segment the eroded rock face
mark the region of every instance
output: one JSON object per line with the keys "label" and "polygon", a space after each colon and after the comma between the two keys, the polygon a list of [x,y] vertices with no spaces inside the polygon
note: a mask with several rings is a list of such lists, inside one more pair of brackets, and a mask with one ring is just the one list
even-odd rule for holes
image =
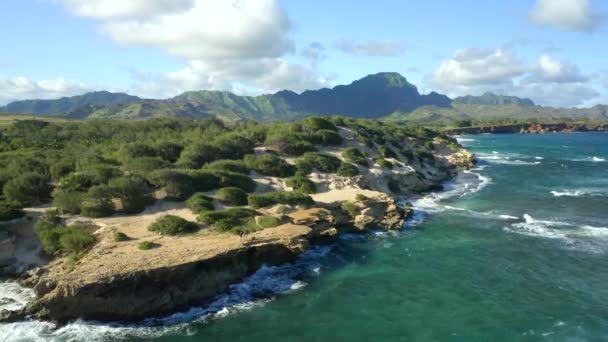
{"label": "eroded rock face", "polygon": [[449,163],[453,165],[457,168],[461,170],[465,170],[470,169],[475,167],[476,160],[472,153],[463,149],[449,156],[448,159]]}

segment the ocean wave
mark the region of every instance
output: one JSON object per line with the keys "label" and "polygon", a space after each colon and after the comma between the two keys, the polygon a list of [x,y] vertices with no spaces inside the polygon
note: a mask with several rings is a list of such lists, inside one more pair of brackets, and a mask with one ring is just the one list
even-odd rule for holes
{"label": "ocean wave", "polygon": [[551,194],[556,197],[581,197],[592,196],[594,197],[599,196],[603,196],[607,193],[600,191],[596,190],[584,189],[581,189],[577,190],[570,190],[550,191]]}
{"label": "ocean wave", "polygon": [[606,250],[605,239],[598,243],[591,238],[608,238],[608,227],[599,227],[588,225],[575,224],[570,222],[545,220],[536,219],[528,214],[523,214],[524,221],[511,224],[510,226],[504,228],[505,231],[524,235],[554,239],[559,239],[563,241],[568,245],[582,250],[594,252],[601,252]]}
{"label": "ocean wave", "polygon": [[[0,341],[37,341],[41,340],[50,341],[106,341],[110,339],[117,340],[133,338],[148,339],[175,334],[192,336],[196,332],[194,327],[189,323],[196,322],[201,322],[224,317],[239,312],[252,309],[273,300],[276,296],[298,290],[306,286],[306,282],[300,279],[305,276],[317,276],[322,268],[321,259],[326,257],[331,251],[334,246],[315,246],[300,255],[294,263],[276,266],[264,266],[240,283],[231,285],[226,293],[218,296],[208,305],[201,307],[194,307],[188,310],[160,318],[150,318],[137,324],[103,323],[91,321],[77,320],[57,329],[55,325],[47,322],[31,321],[4,324],[0,330]],[[21,298],[24,306],[32,297],[27,290],[15,284],[3,283],[0,286],[0,298]]]}
{"label": "ocean wave", "polygon": [[592,158],[593,163],[594,162],[602,162],[606,161],[606,159],[594,156]]}
{"label": "ocean wave", "polygon": [[[512,153],[500,153],[496,151],[492,151],[492,153],[476,153],[476,156],[480,159],[492,164],[511,165],[537,165],[541,164],[540,160],[545,158],[537,156],[533,157],[522,154]],[[529,161],[525,159],[534,159],[537,161]]]}

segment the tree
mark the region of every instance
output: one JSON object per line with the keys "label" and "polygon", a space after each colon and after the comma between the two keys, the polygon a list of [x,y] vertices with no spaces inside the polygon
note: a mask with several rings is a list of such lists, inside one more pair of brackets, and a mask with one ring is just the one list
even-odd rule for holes
{"label": "tree", "polygon": [[128,214],[138,213],[144,210],[147,206],[153,202],[150,188],[144,179],[136,176],[131,176],[127,177],[122,177],[110,180],[109,186],[113,195],[121,200],[122,207],[122,211]]}
{"label": "tree", "polygon": [[53,200],[53,205],[59,209],[63,212],[73,214],[79,214],[81,210],[80,206],[86,194],[82,192],[74,191],[58,191],[54,193]]}
{"label": "tree", "polygon": [[147,178],[150,183],[165,190],[168,199],[184,200],[194,192],[194,185],[192,177],[180,171],[174,170],[165,169],[161,170],[157,170],[150,173]]}
{"label": "tree", "polygon": [[98,185],[90,188],[83,200],[80,207],[81,215],[87,217],[103,217],[112,215],[114,212],[114,205],[112,201],[112,190],[106,185]]}
{"label": "tree", "polygon": [[4,196],[8,202],[21,206],[37,204],[41,203],[50,197],[51,189],[48,177],[41,175],[41,174],[29,172],[18,176],[5,184],[3,190]]}
{"label": "tree", "polygon": [[243,205],[247,205],[247,193],[241,189],[236,187],[225,187],[220,189],[215,193],[214,197],[219,200],[229,205],[239,206]]}

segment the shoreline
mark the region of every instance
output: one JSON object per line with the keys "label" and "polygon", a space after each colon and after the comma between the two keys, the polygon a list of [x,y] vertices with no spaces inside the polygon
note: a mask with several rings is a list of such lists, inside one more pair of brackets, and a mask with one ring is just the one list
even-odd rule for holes
{"label": "shoreline", "polygon": [[522,124],[494,125],[471,127],[456,128],[444,130],[443,133],[450,135],[473,134],[471,135],[480,134],[535,134],[558,133],[594,132],[608,132],[608,124],[603,124],[587,125],[583,123],[543,123],[537,124],[526,123]]}

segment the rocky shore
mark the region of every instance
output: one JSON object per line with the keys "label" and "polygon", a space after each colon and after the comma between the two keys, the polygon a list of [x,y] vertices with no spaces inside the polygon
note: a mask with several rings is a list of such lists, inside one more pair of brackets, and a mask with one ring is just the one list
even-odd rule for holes
{"label": "rocky shore", "polygon": [[[447,141],[435,141],[433,161],[406,165],[393,159],[395,167],[389,170],[371,167],[357,177],[320,176],[315,181],[322,191],[312,196],[316,204],[307,208],[281,206],[283,224],[240,237],[207,229],[185,236],[163,236],[147,231],[145,227],[159,215],[168,213],[193,220],[192,214],[182,206],[167,206],[151,209],[139,215],[109,217],[88,222],[96,227],[97,244],[75,264],[64,258],[54,260],[45,266],[31,270],[17,281],[35,290],[36,299],[19,311],[2,311],[0,321],[9,322],[28,318],[63,323],[79,318],[103,321],[133,321],[164,315],[196,305],[203,305],[264,265],[276,265],[292,261],[312,244],[329,242],[343,231],[358,232],[374,229],[400,230],[413,209],[398,204],[397,195],[406,196],[439,188],[442,182],[454,176],[458,170],[472,168],[476,160],[471,153]],[[142,239],[153,241],[159,247],[144,251],[138,249],[136,241]],[[127,233],[134,241],[114,242],[113,235],[118,229]],[[277,215],[278,207],[259,209],[263,215]],[[346,201],[350,204],[348,210],[343,206]],[[276,188],[283,185],[276,181]]]}
{"label": "rocky shore", "polygon": [[603,132],[608,131],[608,124],[594,124],[592,125],[580,123],[543,123],[539,124],[524,124],[502,125],[496,125],[473,127],[469,127],[450,129],[443,132],[450,135],[468,134],[499,133],[520,133],[524,134],[528,133],[532,134],[553,133],[591,132],[594,131]]}

